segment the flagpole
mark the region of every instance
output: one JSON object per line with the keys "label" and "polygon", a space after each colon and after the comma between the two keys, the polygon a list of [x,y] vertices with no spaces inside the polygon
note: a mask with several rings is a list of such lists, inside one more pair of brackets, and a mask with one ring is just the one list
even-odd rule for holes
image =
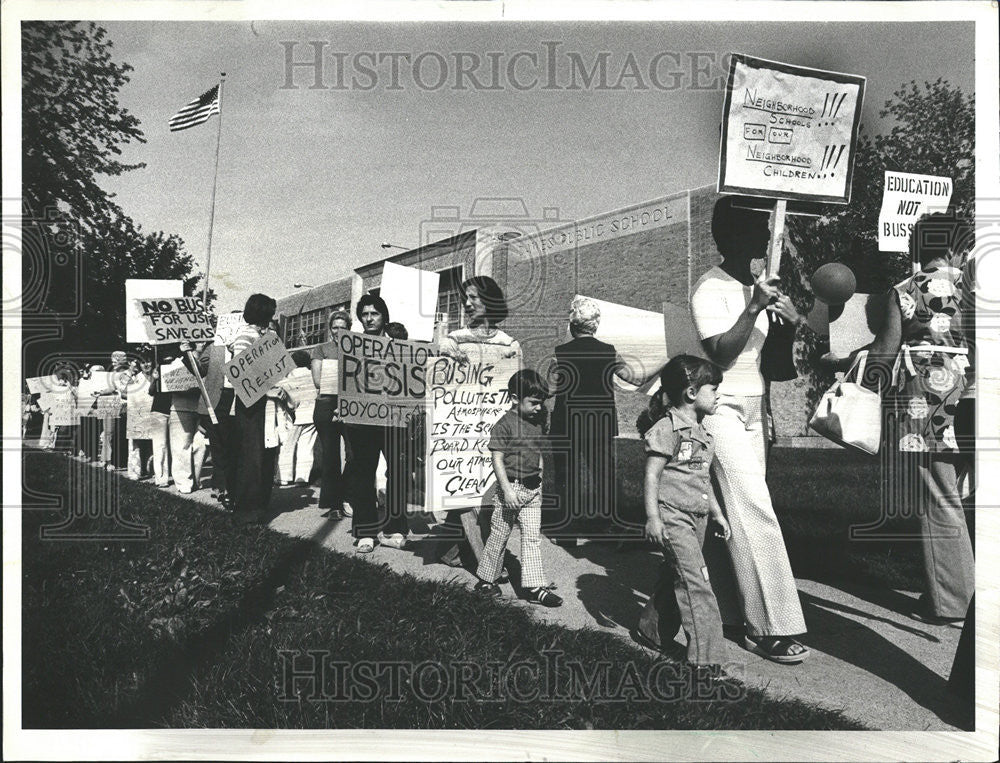
{"label": "flagpole", "polygon": [[223,113],[222,109],[223,103],[223,89],[226,75],[224,71],[220,74],[219,95],[219,115],[217,130],[217,140],[211,202],[210,221],[208,236],[205,281],[203,289],[203,310],[208,311],[207,293],[210,275],[212,240],[214,224],[216,193],[221,139],[221,128]]}

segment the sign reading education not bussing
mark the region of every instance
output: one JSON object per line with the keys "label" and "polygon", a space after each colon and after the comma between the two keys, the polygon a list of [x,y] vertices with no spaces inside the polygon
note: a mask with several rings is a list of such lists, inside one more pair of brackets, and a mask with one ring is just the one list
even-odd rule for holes
{"label": "sign reading education not bussing", "polygon": [[850,201],[852,176],[865,82],[864,77],[797,66],[736,54],[732,56],[723,112],[718,192],[783,199],[846,203]]}
{"label": "sign reading education not bussing", "polygon": [[945,211],[948,207],[953,189],[953,181],[947,177],[885,171],[882,205],[880,211],[878,226],[879,250],[887,252],[908,252],[910,235],[916,222],[927,211]]}

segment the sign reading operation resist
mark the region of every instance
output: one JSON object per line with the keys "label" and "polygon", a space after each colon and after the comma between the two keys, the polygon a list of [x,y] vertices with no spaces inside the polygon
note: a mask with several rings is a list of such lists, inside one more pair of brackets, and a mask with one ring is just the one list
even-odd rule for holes
{"label": "sign reading operation resist", "polygon": [[865,81],[863,77],[796,66],[735,54],[732,58],[723,111],[720,166],[718,188],[721,193],[734,193],[773,198],[846,203],[850,201],[851,183]]}
{"label": "sign reading operation resist", "polygon": [[511,400],[507,388],[510,377],[520,369],[520,357],[502,358],[504,348],[488,345],[462,345],[471,362],[463,365],[444,357],[430,359],[427,364],[428,398],[428,419],[426,429],[426,478],[425,511],[461,508],[482,505],[495,481],[488,445],[492,426],[510,407]]}
{"label": "sign reading operation resist", "polygon": [[951,178],[885,171],[882,206],[880,211],[878,235],[880,251],[893,252],[905,252],[909,250],[909,239],[914,225],[920,216],[930,211],[946,211],[952,194],[953,184]]}
{"label": "sign reading operation resist", "polygon": [[346,423],[401,427],[407,426],[410,420],[424,409],[426,387],[425,376],[425,364],[433,355],[432,347],[424,344],[346,331],[336,331],[333,339],[340,355],[338,381],[338,411],[340,419]]}
{"label": "sign reading operation resist", "polygon": [[138,311],[142,319],[147,341],[154,345],[183,342],[199,343],[213,340],[215,333],[210,317],[204,313],[202,298],[198,297],[180,298],[153,298],[136,300]]}
{"label": "sign reading operation resist", "polygon": [[236,356],[226,364],[225,373],[242,403],[248,407],[260,400],[272,386],[286,377],[295,368],[294,363],[279,337],[274,332],[267,332],[253,343],[248,349]]}

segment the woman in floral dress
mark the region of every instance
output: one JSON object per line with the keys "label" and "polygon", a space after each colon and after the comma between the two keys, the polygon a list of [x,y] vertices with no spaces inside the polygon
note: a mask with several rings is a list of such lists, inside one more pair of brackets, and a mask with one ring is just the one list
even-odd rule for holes
{"label": "woman in floral dress", "polygon": [[860,350],[870,351],[869,369],[894,367],[894,426],[887,427],[885,446],[897,449],[908,489],[901,491],[901,501],[912,504],[897,507],[901,516],[917,515],[921,524],[926,590],[912,615],[927,622],[954,622],[964,619],[974,588],[973,552],[958,488],[957,474],[963,465],[954,430],[955,414],[966,387],[969,339],[961,305],[965,288],[958,249],[968,228],[954,218],[938,214],[921,217],[911,234],[910,253],[922,269],[893,288],[884,324],[873,342],[844,359],[833,359],[833,366],[846,371]]}

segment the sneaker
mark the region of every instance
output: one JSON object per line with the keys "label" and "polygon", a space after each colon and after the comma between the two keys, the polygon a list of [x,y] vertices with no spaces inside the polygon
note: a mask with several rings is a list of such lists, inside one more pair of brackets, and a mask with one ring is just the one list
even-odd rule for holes
{"label": "sneaker", "polygon": [[479,580],[474,587],[475,591],[489,597],[495,598],[499,598],[502,596],[502,592],[498,584],[494,582],[488,582],[483,580]]}
{"label": "sneaker", "polygon": [[178,493],[185,494],[190,494],[194,492],[194,487],[178,487],[177,489]]}
{"label": "sneaker", "polygon": [[563,602],[562,598],[545,588],[540,587],[531,589],[528,593],[527,600],[532,603],[536,603],[550,608],[559,607]]}
{"label": "sneaker", "polygon": [[399,533],[395,533],[388,536],[381,532],[378,535],[378,540],[381,545],[397,549],[402,549],[406,546],[407,540],[403,534]]}
{"label": "sneaker", "polygon": [[345,502],[343,505],[342,510],[343,516],[348,517],[353,517],[353,509],[350,504]]}
{"label": "sneaker", "polygon": [[367,554],[373,552],[375,545],[375,538],[362,538],[357,541],[356,550],[357,553]]}

